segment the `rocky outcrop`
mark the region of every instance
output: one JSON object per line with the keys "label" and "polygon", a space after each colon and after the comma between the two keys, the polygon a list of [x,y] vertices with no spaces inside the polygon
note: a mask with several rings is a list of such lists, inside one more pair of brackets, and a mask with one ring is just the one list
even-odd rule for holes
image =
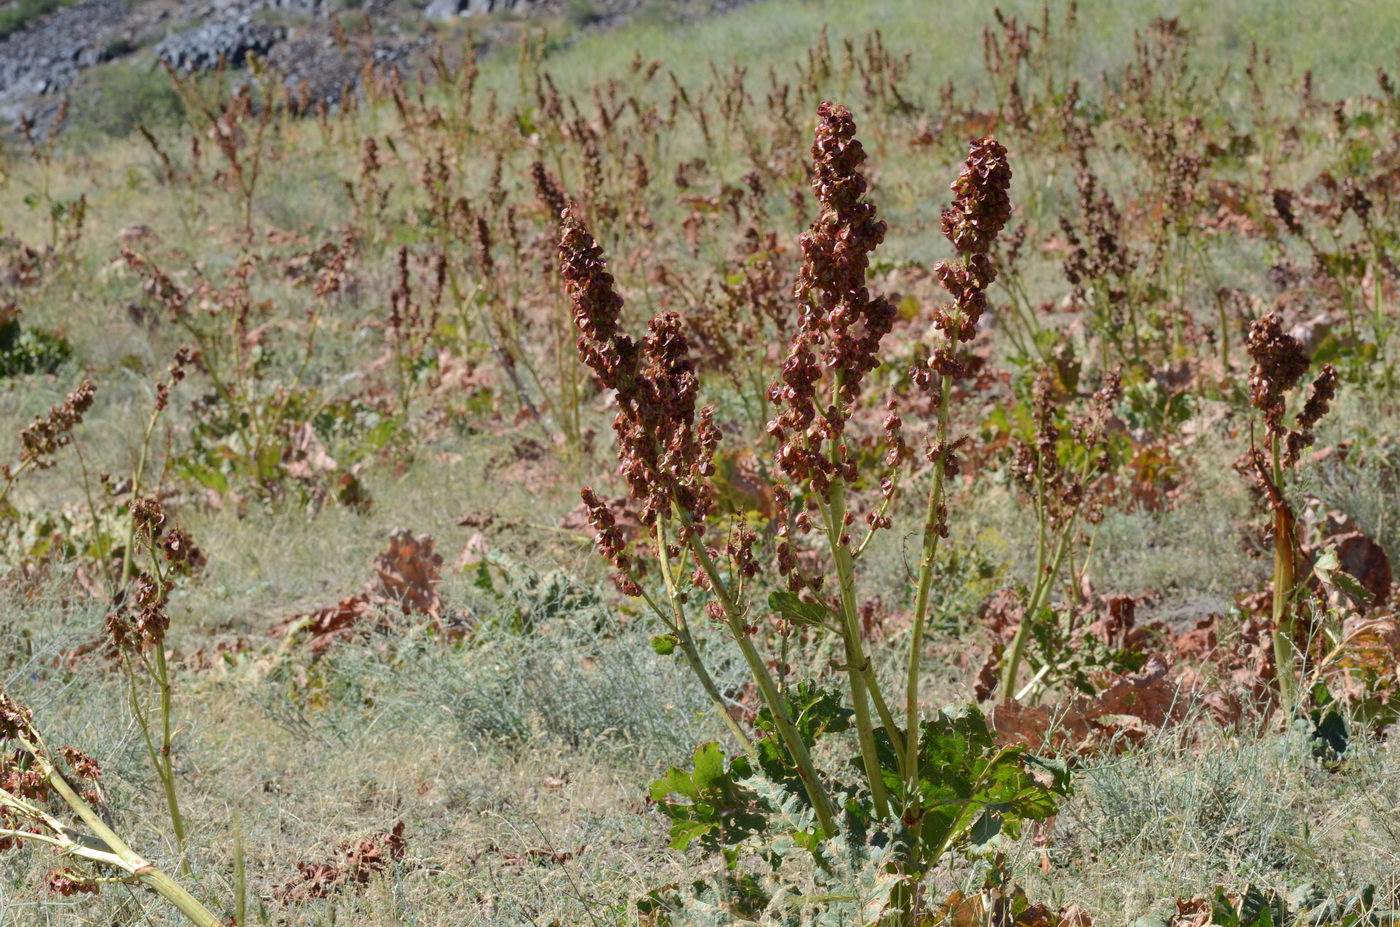
{"label": "rocky outcrop", "polygon": [[[313,109],[321,102],[331,107],[338,103],[347,90],[357,86],[364,73],[364,54],[357,48],[349,51],[341,48],[330,35],[308,35],[288,39],[275,46],[266,58],[269,68],[282,76],[289,91],[291,104],[299,109]],[[382,41],[376,44],[371,53],[375,67],[384,72],[395,67],[405,72],[412,55],[428,47],[425,38],[408,41]]]}
{"label": "rocky outcrop", "polygon": [[[230,68],[243,65],[251,54],[266,59],[275,71],[285,76],[293,100],[306,104],[338,102],[346,87],[354,87],[362,75],[363,52],[357,45],[348,51],[334,45],[329,13],[352,6],[374,24],[373,64],[384,70],[396,67],[406,71],[410,59],[431,41],[422,31],[423,19],[442,21],[493,14],[538,15],[556,14],[566,9],[569,0],[425,0],[371,0],[89,0],[75,0],[70,4],[37,19],[0,42],[0,133],[14,126],[20,113],[51,113],[82,72],[98,64],[147,49],[176,69],[192,72],[214,69],[222,59]],[[653,0],[587,0],[604,22],[624,21],[631,12]],[[748,0],[683,0],[699,15],[731,8]]]}
{"label": "rocky outcrop", "polygon": [[178,70],[189,72],[214,70],[222,61],[226,66],[235,67],[243,65],[250,54],[264,57],[285,35],[285,29],[264,23],[254,22],[247,16],[239,20],[206,23],[167,37],[157,44],[154,51],[156,56]]}
{"label": "rocky outcrop", "polygon": [[70,6],[64,7],[0,41],[0,122],[11,124],[24,109],[24,102],[38,96],[60,94],[69,87],[82,71],[111,57],[121,48],[113,41],[130,15],[129,5],[123,0],[80,0]]}
{"label": "rocky outcrop", "polygon": [[446,21],[457,17],[479,15],[503,11],[527,11],[533,8],[557,7],[558,3],[550,3],[546,0],[432,0],[423,11],[426,18],[436,21]]}

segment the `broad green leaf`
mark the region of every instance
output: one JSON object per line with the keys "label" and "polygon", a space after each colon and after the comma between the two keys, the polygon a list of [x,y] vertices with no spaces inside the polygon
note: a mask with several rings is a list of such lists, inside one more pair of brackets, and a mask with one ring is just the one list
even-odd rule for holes
{"label": "broad green leaf", "polygon": [[834,613],[826,606],[816,603],[803,602],[796,594],[784,591],[770,593],[768,601],[770,609],[797,624],[816,627],[835,633],[836,630],[831,623],[837,619]]}

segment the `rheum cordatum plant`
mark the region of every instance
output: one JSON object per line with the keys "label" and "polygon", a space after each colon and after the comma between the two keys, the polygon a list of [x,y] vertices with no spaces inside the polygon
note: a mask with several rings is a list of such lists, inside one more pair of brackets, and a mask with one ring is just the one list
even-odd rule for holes
{"label": "rheum cordatum plant", "polygon": [[1300,557],[1294,508],[1288,497],[1288,476],[1298,466],[1301,452],[1315,441],[1312,430],[1326,413],[1336,392],[1338,376],[1332,364],[1323,364],[1302,407],[1289,419],[1289,394],[1298,387],[1311,364],[1304,346],[1283,330],[1277,315],[1268,312],[1251,325],[1246,350],[1253,361],[1249,381],[1251,405],[1263,415],[1264,447],[1253,442],[1236,466],[1257,486],[1271,511],[1274,552],[1271,613],[1274,656],[1281,706],[1286,713],[1298,707],[1298,682],[1312,629],[1301,619],[1299,597],[1306,576],[1299,577]]}
{"label": "rheum cordatum plant", "polygon": [[142,561],[140,571],[125,589],[118,605],[106,617],[105,626],[113,652],[127,679],[129,706],[140,730],[151,766],[161,783],[172,830],[181,858],[179,869],[181,876],[188,876],[186,825],[179,807],[174,762],[174,729],[171,668],[166,653],[166,636],[170,623],[166,604],[176,576],[197,565],[202,556],[187,532],[168,523],[169,517],[156,497],[134,499],[130,505],[133,547],[140,548],[133,562]]}
{"label": "rheum cordatum plant", "polygon": [[46,847],[53,853],[57,867],[49,873],[49,889],[60,895],[98,892],[103,884],[141,886],[155,892],[198,927],[218,927],[224,923],[166,874],[132,850],[114,830],[105,811],[100,784],[101,769],[94,760],[70,746],[56,752],[48,746],[34,722],[32,711],[0,691],[0,853],[29,844]]}
{"label": "rheum cordatum plant", "polygon": [[[712,477],[720,431],[710,408],[698,408],[698,385],[681,319],[673,312],[653,318],[641,342],[622,330],[623,306],[600,249],[578,216],[565,212],[560,250],[562,275],[579,333],[578,353],[602,386],[617,393],[616,438],[622,474],[645,536],[629,541],[612,509],[589,488],[583,491],[600,550],[615,568],[621,590],[644,600],[666,631],[653,642],[659,653],[680,652],[729,726],[741,753],[726,758],[715,743],[699,748],[692,771],[673,769],[651,792],[671,821],[674,846],[697,843],[721,855],[745,904],[764,907],[783,895],[742,874],[741,861],[750,856],[777,870],[785,853],[801,848],[829,871],[836,837],[869,854],[885,885],[878,903],[860,902],[861,922],[915,923],[930,911],[922,889],[926,878],[950,852],[1051,815],[1069,786],[1062,772],[1015,746],[997,746],[978,709],[927,714],[919,696],[924,631],[939,542],[948,532],[945,490],[955,459],[949,407],[954,382],[969,373],[964,346],[973,336],[995,273],[988,251],[1009,218],[1011,172],[1005,148],[989,137],[974,141],[941,224],[958,257],[934,268],[951,301],[929,319],[942,335],[936,350],[911,373],[914,384],[932,392],[938,412],[929,445],[918,455],[906,440],[897,402],[888,400],[879,436],[862,434],[860,409],[880,403],[870,384],[884,362],[880,345],[898,318],[892,301],[868,289],[869,258],[886,235],[860,169],[866,157],[847,108],[823,102],[812,149],[812,186],[821,212],[800,240],[803,259],[791,309],[798,319],[779,378],[768,391],[775,413],[766,430],[774,443],[776,517],[770,524],[720,523]],[[862,557],[876,532],[894,529],[895,499],[917,474],[926,484],[921,556],[910,597],[915,605],[901,693],[877,673],[867,650],[861,616]],[[736,719],[707,666],[705,622],[721,629],[743,657],[761,705],[749,728]],[[863,438],[877,438],[885,454],[873,463],[856,452]],[[774,624],[782,629],[780,653],[765,653]],[[822,660],[833,640],[840,656]]]}

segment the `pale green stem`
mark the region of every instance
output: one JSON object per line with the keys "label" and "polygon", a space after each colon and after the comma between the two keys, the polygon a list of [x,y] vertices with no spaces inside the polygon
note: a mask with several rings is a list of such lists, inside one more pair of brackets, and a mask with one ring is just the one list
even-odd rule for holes
{"label": "pale green stem", "polygon": [[906,682],[906,730],[904,771],[907,783],[906,792],[912,797],[917,782],[920,716],[919,689],[923,637],[925,632],[935,560],[941,533],[940,511],[943,504],[949,422],[949,395],[953,378],[945,374],[941,379],[935,442],[938,449],[924,521],[921,558],[918,572],[915,607],[909,649]]}
{"label": "pale green stem", "polygon": [[76,794],[63,778],[46,762],[49,783],[99,840],[105,844],[115,859],[106,861],[128,872],[137,880],[159,894],[177,908],[195,927],[222,927],[222,921],[167,875],[131,850],[88,804]]}
{"label": "pale green stem", "polygon": [[[849,547],[841,543],[844,513],[843,484],[838,478],[829,490],[830,506],[822,509],[826,517],[828,539],[836,564],[840,589],[846,662],[853,703],[859,745],[877,816],[882,819],[888,817],[889,803],[881,772],[871,719],[866,673],[867,663],[861,640],[861,629],[854,601],[854,578],[852,574]],[[891,728],[888,732],[899,754],[897,732]]]}
{"label": "pale green stem", "polygon": [[725,614],[726,620],[774,721],[780,737],[797,765],[798,773],[809,795],[823,833],[828,836],[835,835],[834,810],[829,797],[817,774],[808,750],[790,717],[768,669],[749,637],[742,614],[699,536],[693,533],[689,539],[689,546],[711,584]]}
{"label": "pale green stem", "polygon": [[703,661],[697,648],[685,617],[667,550],[667,518],[657,518],[658,553],[662,575],[673,611],[670,618],[653,604],[654,609],[676,636],[687,662],[708,696],[715,705],[729,729],[745,752],[753,752],[753,743],[730,713],[723,697]]}
{"label": "pale green stem", "polygon": [[1016,677],[1033,620],[1043,606],[1070,546],[1073,533],[1073,520],[1071,520],[1060,537],[1048,567],[1044,560],[1044,547],[1038,552],[1037,575],[1031,598],[1013,639],[1010,653],[1006,661],[1000,685],[1003,696],[1009,699],[1014,698]]}
{"label": "pale green stem", "polygon": [[162,731],[161,756],[158,771],[162,780],[167,806],[180,856],[179,869],[181,876],[188,878],[190,874],[186,843],[186,829],[178,804],[173,766],[172,747],[173,743],[171,693],[168,667],[162,639],[155,644],[157,679],[159,688]]}

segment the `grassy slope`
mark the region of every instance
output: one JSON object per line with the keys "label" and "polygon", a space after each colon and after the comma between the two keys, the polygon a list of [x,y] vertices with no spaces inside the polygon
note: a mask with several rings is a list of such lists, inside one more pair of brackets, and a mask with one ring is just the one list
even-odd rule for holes
{"label": "grassy slope", "polygon": [[[989,7],[974,0],[947,0],[934,6],[921,0],[873,0],[853,3],[840,0],[762,0],[724,16],[685,26],[643,23],[624,31],[585,35],[549,62],[562,88],[570,80],[584,81],[623,72],[637,48],[648,58],[660,58],[684,80],[703,76],[712,62],[723,69],[734,61],[762,72],[771,64],[781,69],[799,58],[825,25],[834,41],[879,27],[894,49],[912,51],[921,61],[914,83],[931,92],[948,77],[961,82],[980,74],[981,29],[992,21]],[[1108,3],[1080,2],[1081,39],[1074,62],[1076,72],[1091,80],[1103,69],[1130,59],[1133,33],[1157,16],[1178,17],[1193,34],[1194,55],[1209,70],[1228,62],[1238,64],[1236,78],[1252,41],[1286,59],[1295,71],[1314,70],[1319,93],[1337,96],[1373,89],[1376,66],[1396,62],[1395,30],[1400,27],[1400,10],[1384,0],[1353,0],[1341,5],[1323,0],[1289,0]],[[1009,0],[996,5],[1006,13],[1038,23],[1041,5],[1030,0]],[[1057,17],[1066,5],[1054,4]]]}

